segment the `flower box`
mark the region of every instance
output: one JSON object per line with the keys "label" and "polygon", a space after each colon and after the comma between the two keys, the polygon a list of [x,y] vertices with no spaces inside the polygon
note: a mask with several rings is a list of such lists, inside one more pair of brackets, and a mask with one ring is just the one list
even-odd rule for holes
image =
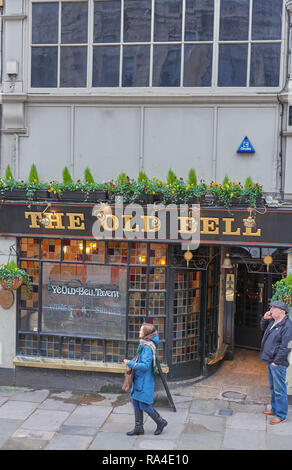
{"label": "flower box", "polygon": [[46,200],[50,197],[49,196],[48,188],[44,189],[37,189],[34,194],[34,199],[39,201],[40,200]]}
{"label": "flower box", "polygon": [[85,202],[93,202],[97,203],[106,201],[108,198],[107,191],[101,190],[95,190],[97,191],[93,191],[82,193],[84,194]]}
{"label": "flower box", "polygon": [[9,189],[2,193],[1,196],[3,199],[12,200],[19,200],[23,201],[27,200],[27,196],[26,195],[27,191],[26,189],[18,188],[14,188],[16,189],[9,190]]}

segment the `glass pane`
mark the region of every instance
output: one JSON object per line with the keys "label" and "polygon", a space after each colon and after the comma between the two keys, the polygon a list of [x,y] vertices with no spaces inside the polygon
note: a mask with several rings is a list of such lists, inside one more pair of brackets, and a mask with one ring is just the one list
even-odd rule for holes
{"label": "glass pane", "polygon": [[93,262],[104,263],[105,261],[105,242],[96,242],[86,241],[86,261]]}
{"label": "glass pane", "polygon": [[128,42],[132,41],[137,42],[149,42],[151,39],[151,0],[125,0],[124,5],[124,42]]}
{"label": "glass pane", "polygon": [[[22,285],[20,288],[20,308],[23,309],[38,309],[38,285],[36,285],[32,286],[32,292],[28,294],[27,295],[27,291],[26,286]],[[25,328],[21,328],[22,330]]]}
{"label": "glass pane", "polygon": [[150,268],[149,277],[149,290],[165,290],[166,288],[165,268]]}
{"label": "glass pane", "polygon": [[144,87],[149,86],[150,55],[150,46],[123,46],[123,72],[122,85],[125,87]]}
{"label": "glass pane", "polygon": [[109,242],[108,245],[108,262],[111,263],[127,263],[128,243],[126,242]]}
{"label": "glass pane", "polygon": [[31,279],[31,282],[34,283],[38,284],[39,280],[39,264],[38,262],[28,261],[21,261],[20,266],[21,264],[21,269],[24,269],[29,275]]}
{"label": "glass pane", "polygon": [[166,265],[167,247],[167,246],[168,245],[156,243],[158,244],[154,244],[154,243],[150,245],[150,264],[153,265]]}
{"label": "glass pane", "polygon": [[32,5],[32,44],[58,44],[58,13],[59,7],[58,3],[37,3]]}
{"label": "glass pane", "polygon": [[282,0],[253,0],[253,13],[252,36],[252,40],[258,40],[281,39],[282,31],[282,9],[283,5]]}
{"label": "glass pane", "polygon": [[130,264],[146,264],[147,262],[147,244],[145,243],[132,243],[131,245],[131,249]]}
{"label": "glass pane", "polygon": [[121,363],[125,357],[126,352],[125,343],[123,342],[111,341],[107,341],[106,344],[106,352],[105,361],[108,362]]}
{"label": "glass pane", "polygon": [[28,238],[22,238],[20,242],[20,257],[23,258],[39,258],[39,241],[38,239]]}
{"label": "glass pane", "polygon": [[145,320],[146,314],[146,293],[142,292],[133,292],[129,293],[129,315],[139,315],[143,316],[143,320]]}
{"label": "glass pane", "polygon": [[109,266],[43,263],[42,308],[42,331],[49,331],[63,333],[83,334],[88,336],[95,335],[105,338],[124,338],[126,323],[125,319],[126,311],[127,285],[127,267]]}
{"label": "glass pane", "polygon": [[220,17],[220,40],[248,40],[249,22],[249,6],[250,0],[221,0]]}
{"label": "glass pane", "polygon": [[177,45],[158,45],[154,46],[153,61],[153,86],[165,86],[169,87],[174,86],[179,86],[180,84],[181,51],[181,46]]}
{"label": "glass pane", "polygon": [[219,50],[219,63],[218,82],[218,86],[233,86],[235,87],[246,86],[247,70],[247,59],[248,45],[234,45],[226,44],[224,45],[220,45]]}
{"label": "glass pane", "polygon": [[82,261],[83,259],[83,241],[81,240],[70,240],[66,239],[68,240],[64,240],[63,249],[63,256],[65,261]]}
{"label": "glass pane", "polygon": [[41,356],[50,357],[59,357],[60,338],[59,337],[51,336],[41,336],[40,345],[40,354]]}
{"label": "glass pane", "polygon": [[281,44],[253,44],[251,50],[251,69],[250,86],[260,86],[275,87],[279,86],[280,60]]}
{"label": "glass pane", "polygon": [[148,315],[152,316],[155,315],[164,315],[166,314],[165,307],[165,293],[160,293],[156,292],[158,293],[149,293]]}
{"label": "glass pane", "polygon": [[214,0],[186,0],[185,28],[185,41],[212,41],[213,39],[214,8]]}
{"label": "glass pane", "polygon": [[87,79],[87,47],[82,47],[78,46],[74,47],[75,46],[71,47],[61,47],[61,59],[60,82],[60,87],[86,87]]}
{"label": "glass pane", "polygon": [[37,335],[24,334],[20,334],[19,337],[19,342],[18,353],[22,355],[36,356],[38,353],[38,339]]}
{"label": "glass pane", "polygon": [[129,288],[131,289],[140,290],[146,290],[147,284],[147,273],[146,268],[136,267],[131,267],[130,270]]}
{"label": "glass pane", "polygon": [[57,73],[58,51],[58,47],[32,47],[31,70],[31,87],[57,87]]}
{"label": "glass pane", "polygon": [[115,87],[119,86],[119,77],[120,55],[120,47],[112,46],[108,46],[102,47],[93,47],[93,87]]}
{"label": "glass pane", "polygon": [[61,33],[61,42],[64,44],[70,44],[87,43],[87,39],[88,35],[87,33],[88,27],[88,2],[62,2]]}
{"label": "glass pane", "polygon": [[154,41],[180,41],[182,36],[182,0],[155,0],[155,7],[154,30]]}
{"label": "glass pane", "polygon": [[120,41],[121,17],[121,4],[120,0],[113,0],[109,1],[98,1],[94,3],[94,43],[105,43],[118,42]]}
{"label": "glass pane", "polygon": [[42,257],[45,259],[51,259],[60,260],[61,258],[61,240],[55,239],[43,239],[42,242]]}
{"label": "glass pane", "polygon": [[200,45],[185,45],[184,54],[184,86],[191,87],[196,87],[211,86],[212,74],[212,60],[213,46],[210,44]]}
{"label": "glass pane", "polygon": [[83,344],[84,352],[83,356],[84,360],[101,361],[103,361],[103,341],[94,339],[85,339]]}

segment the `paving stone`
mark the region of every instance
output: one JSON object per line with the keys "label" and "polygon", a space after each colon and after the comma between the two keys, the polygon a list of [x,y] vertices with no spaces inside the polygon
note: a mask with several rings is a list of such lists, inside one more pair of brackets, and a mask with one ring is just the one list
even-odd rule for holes
{"label": "paving stone", "polygon": [[48,410],[37,410],[27,419],[22,427],[25,429],[29,429],[47,431],[57,431],[66,419],[68,418],[69,414],[68,412]]}
{"label": "paving stone", "polygon": [[0,449],[5,443],[21,425],[22,424],[22,420],[8,419],[0,419]]}
{"label": "paving stone", "polygon": [[226,408],[226,402],[221,400],[203,400],[197,399],[192,402],[190,409],[190,413],[201,414],[212,415],[214,414],[220,409]]}
{"label": "paving stone", "polygon": [[251,403],[251,404],[244,403],[240,403],[230,402],[229,405],[229,409],[233,410],[234,412],[253,413],[262,413],[266,408],[267,407],[263,404],[255,404]]}
{"label": "paving stone", "polygon": [[6,441],[6,443],[2,446],[1,450],[39,450],[43,449],[47,442],[46,440],[37,439],[17,438],[11,438]]}
{"label": "paving stone", "polygon": [[127,436],[126,434],[122,433],[103,432],[99,432],[89,447],[89,450],[131,450],[137,448],[136,441],[136,436]]}
{"label": "paving stone", "polygon": [[56,433],[50,442],[46,444],[45,450],[86,450],[92,441],[92,437],[83,436],[77,435],[67,435]]}
{"label": "paving stone", "polygon": [[98,428],[104,424],[112,409],[111,407],[97,407],[93,405],[89,405],[85,406],[79,406],[75,409],[67,420],[64,424],[68,425],[79,426],[97,427]]}
{"label": "paving stone", "polygon": [[39,407],[39,409],[53,410],[56,411],[63,411],[72,412],[77,406],[77,404],[68,403],[61,400],[57,400],[52,398],[47,398]]}
{"label": "paving stone", "polygon": [[183,450],[220,450],[222,445],[223,439],[223,433],[215,432],[203,432],[205,433],[197,434],[183,433],[178,443],[178,449]]}
{"label": "paving stone", "polygon": [[0,419],[9,419],[24,420],[28,418],[38,406],[38,403],[34,403],[19,401],[13,401],[9,400],[0,407]]}
{"label": "paving stone", "polygon": [[115,414],[132,414],[134,413],[134,409],[132,403],[128,403],[126,404],[118,407],[114,407],[112,413]]}
{"label": "paving stone", "polygon": [[230,419],[223,416],[214,416],[194,414],[190,414],[189,417],[188,422],[185,426],[185,432],[200,432],[204,433],[207,431],[213,431],[222,432],[225,428],[226,419]]}
{"label": "paving stone", "polygon": [[48,396],[50,392],[48,391],[50,390],[36,390],[34,391],[20,391],[14,394],[10,399],[13,400],[27,402],[31,402],[40,403],[44,401]]}
{"label": "paving stone", "polygon": [[[168,425],[164,428],[162,432],[159,436],[159,439],[179,439],[180,436],[184,429],[184,424],[182,423],[175,423],[173,426],[172,424],[168,422]],[[145,431],[144,437],[148,439],[149,438],[153,438],[154,434],[155,429],[156,430],[157,426],[155,422],[150,418],[148,417],[145,423],[144,424],[144,433]]]}
{"label": "paving stone", "polygon": [[76,435],[93,436],[95,435],[97,431],[96,427],[92,428],[83,426],[74,426],[62,425],[59,430],[58,432],[64,434]]}
{"label": "paving stone", "polygon": [[264,436],[266,435],[263,432],[254,430],[238,429],[234,430],[234,428],[227,428],[225,432],[222,447],[223,449],[238,450],[261,450],[265,449]]}
{"label": "paving stone", "polygon": [[281,434],[280,439],[277,435],[269,433],[266,436],[266,449],[269,450],[292,450],[292,436],[290,433],[289,435]]}
{"label": "paving stone", "polygon": [[240,429],[264,431],[266,430],[266,419],[265,415],[261,414],[247,413],[234,413],[234,415],[226,418],[226,428]]}
{"label": "paving stone", "polygon": [[9,398],[10,397],[6,396],[1,397],[0,395],[0,406],[2,406]]}
{"label": "paving stone", "polygon": [[41,430],[31,429],[24,429],[22,426],[21,428],[16,430],[12,436],[12,438],[25,438],[42,440],[47,441],[53,438],[54,432],[50,432]]}
{"label": "paving stone", "polygon": [[174,450],[178,449],[176,441],[172,440],[162,440],[158,438],[152,440],[146,439],[137,439],[135,445],[136,443],[136,445],[135,449],[146,450]]}

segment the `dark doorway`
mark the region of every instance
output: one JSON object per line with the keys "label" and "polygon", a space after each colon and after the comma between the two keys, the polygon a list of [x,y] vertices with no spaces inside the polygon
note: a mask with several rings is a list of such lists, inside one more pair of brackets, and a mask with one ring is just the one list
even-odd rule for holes
{"label": "dark doorway", "polygon": [[269,302],[272,296],[273,289],[272,285],[283,276],[278,273],[269,273],[249,272],[245,263],[238,264],[237,275],[237,286],[235,312],[235,330],[234,334],[235,346],[253,349],[260,349],[262,334],[260,327],[260,321],[263,315],[269,308]]}

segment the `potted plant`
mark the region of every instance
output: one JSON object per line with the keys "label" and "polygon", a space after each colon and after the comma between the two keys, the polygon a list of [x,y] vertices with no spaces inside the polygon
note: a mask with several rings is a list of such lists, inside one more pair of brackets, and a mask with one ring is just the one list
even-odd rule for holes
{"label": "potted plant", "polygon": [[31,292],[31,282],[30,277],[25,270],[19,268],[14,261],[12,261],[6,265],[3,262],[0,268],[0,284],[4,290],[15,290],[20,287],[24,282],[25,286],[26,284],[27,292]]}
{"label": "potted plant", "polygon": [[273,285],[274,293],[271,300],[274,301],[274,300],[278,300],[282,301],[286,303],[288,309],[292,307],[292,274],[288,274],[287,277],[282,279],[274,284]]}
{"label": "potted plant", "polygon": [[28,182],[26,186],[26,198],[28,201],[37,200],[43,200],[48,198],[48,185],[40,182],[38,173],[35,164],[32,164],[29,175]]}
{"label": "potted plant", "polygon": [[107,193],[105,189],[105,185],[103,184],[99,184],[95,182],[93,177],[89,168],[87,167],[84,172],[84,184],[82,189],[85,194],[85,201],[90,202],[98,202],[105,201],[107,198]]}
{"label": "potted plant", "polygon": [[26,198],[26,185],[24,181],[18,181],[14,179],[10,166],[8,165],[5,172],[5,178],[1,180],[1,184],[0,189],[2,199],[6,199],[25,200]]}
{"label": "potted plant", "polygon": [[253,183],[251,177],[248,177],[245,182],[243,195],[248,204],[252,207],[256,207],[261,205],[262,203],[263,191],[263,187],[257,183]]}

